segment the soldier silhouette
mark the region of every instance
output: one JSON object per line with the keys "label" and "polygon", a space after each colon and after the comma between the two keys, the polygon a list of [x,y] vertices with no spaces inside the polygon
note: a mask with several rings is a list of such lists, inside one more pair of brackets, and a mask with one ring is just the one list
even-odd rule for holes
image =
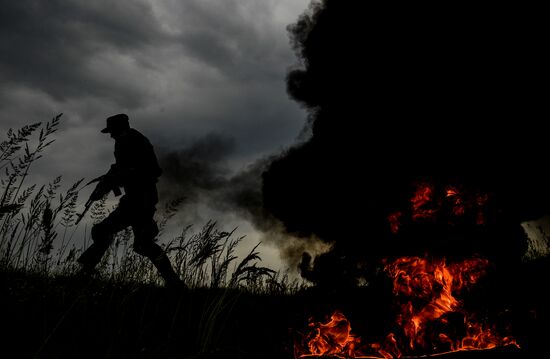
{"label": "soldier silhouette", "polygon": [[100,132],[109,134],[115,141],[115,162],[107,173],[101,179],[90,200],[100,199],[112,190],[116,192],[121,186],[124,190],[124,194],[121,198],[117,208],[102,221],[94,225],[91,232],[93,243],[77,260],[82,266],[82,274],[88,275],[92,273],[113,240],[115,234],[129,226],[133,229],[134,239],[133,248],[135,252],[149,258],[162,276],[167,286],[185,287],[173,268],[167,255],[154,240],[159,231],[156,222],[153,218],[158,200],[156,182],[162,171],[158,163],[153,147],[147,138],[129,125],[129,117],[125,114],[118,114],[107,118],[107,127]]}

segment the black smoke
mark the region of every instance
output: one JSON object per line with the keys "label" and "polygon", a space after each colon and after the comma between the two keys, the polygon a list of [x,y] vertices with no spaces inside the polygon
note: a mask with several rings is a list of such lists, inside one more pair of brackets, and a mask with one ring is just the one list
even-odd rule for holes
{"label": "black smoke", "polygon": [[[312,138],[294,147],[272,162],[263,176],[263,196],[266,209],[283,222],[288,232],[305,237],[315,235],[336,245],[330,256],[354,265],[397,254],[436,251],[453,254],[479,253],[497,261],[516,260],[525,250],[525,236],[520,226],[521,221],[536,219],[550,212],[550,180],[544,169],[548,160],[548,135],[541,120],[547,119],[546,90],[548,75],[543,12],[518,6],[450,5],[399,5],[359,0],[316,0],[289,30],[299,63],[287,76],[287,89],[290,96],[309,110]],[[490,194],[489,223],[484,226],[417,226],[401,236],[391,236],[387,216],[407,206],[417,184],[422,182],[432,183],[436,186],[457,185],[474,192]]]}
{"label": "black smoke", "polygon": [[[262,203],[261,182],[261,175],[271,161],[269,157],[263,158],[235,172],[230,171],[229,159],[234,153],[236,149],[235,141],[231,138],[216,134],[209,134],[176,150],[162,148],[158,150],[159,163],[163,171],[158,187],[161,206],[182,198],[183,216],[193,216],[199,205],[207,205],[210,209],[222,212],[230,212],[250,221],[257,229],[265,233],[275,229],[278,225],[278,221],[265,211]],[[191,222],[199,218],[189,218]],[[207,218],[213,221],[217,218]]]}
{"label": "black smoke", "polygon": [[209,134],[191,144],[176,150],[159,149],[159,163],[163,171],[161,179],[160,194],[161,199],[172,199],[176,197],[183,197],[192,202],[198,201],[201,193],[218,189],[224,185],[228,172],[226,163],[228,156],[234,152],[235,144],[232,139],[217,134]]}

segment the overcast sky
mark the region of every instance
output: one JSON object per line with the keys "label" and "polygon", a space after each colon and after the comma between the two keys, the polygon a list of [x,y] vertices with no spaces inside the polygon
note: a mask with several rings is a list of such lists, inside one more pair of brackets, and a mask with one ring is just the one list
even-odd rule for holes
{"label": "overcast sky", "polygon": [[[285,92],[285,73],[297,61],[291,49],[286,29],[307,7],[309,0],[47,0],[0,0],[0,129],[4,139],[6,130],[39,121],[47,121],[59,113],[64,113],[56,141],[33,171],[33,180],[46,182],[61,174],[67,184],[83,177],[90,179],[104,173],[112,162],[113,140],[99,132],[109,115],[124,112],[130,116],[131,125],[144,133],[158,150],[164,153],[188,153],[190,148],[213,148],[214,156],[203,156],[215,162],[214,175],[227,177],[268,156],[279,152],[296,141],[304,125],[305,113]],[[192,209],[189,205],[183,221],[205,221],[209,216],[226,226],[239,225],[239,234],[248,236],[244,251],[261,238],[252,225],[229,207],[215,212],[196,202]],[[262,252],[265,263],[278,266],[278,248],[265,244]]]}

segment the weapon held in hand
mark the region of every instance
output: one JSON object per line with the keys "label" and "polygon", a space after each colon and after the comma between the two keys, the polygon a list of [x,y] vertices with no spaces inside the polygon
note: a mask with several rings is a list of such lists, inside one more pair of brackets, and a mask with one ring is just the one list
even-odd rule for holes
{"label": "weapon held in hand", "polygon": [[121,191],[119,186],[108,183],[107,178],[108,175],[102,175],[88,182],[83,188],[93,183],[98,182],[94,190],[91,194],[85,205],[83,212],[77,216],[77,220],[75,222],[75,226],[79,224],[79,223],[88,211],[92,204],[96,201],[100,199],[112,190],[115,196],[121,196]]}

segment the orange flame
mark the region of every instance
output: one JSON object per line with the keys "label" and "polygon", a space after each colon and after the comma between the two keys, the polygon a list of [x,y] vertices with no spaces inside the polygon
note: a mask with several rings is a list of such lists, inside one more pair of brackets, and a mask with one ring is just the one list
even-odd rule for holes
{"label": "orange flame", "polygon": [[519,346],[512,337],[499,337],[495,327],[474,321],[464,310],[461,302],[457,297],[462,291],[478,281],[485,272],[489,264],[486,259],[476,258],[448,264],[442,259],[431,261],[425,258],[415,257],[402,257],[386,265],[384,269],[393,281],[393,290],[400,308],[396,318],[397,334],[391,333],[380,343],[361,343],[360,338],[352,334],[350,324],[342,313],[336,311],[327,324],[310,322],[311,331],[305,341],[306,345],[295,343],[295,357],[330,355],[342,356],[356,358],[367,353],[373,353],[380,358],[398,358],[405,354],[416,354],[420,352],[437,353],[455,351],[487,349],[509,345]]}
{"label": "orange flame", "polygon": [[[426,332],[430,323],[440,319],[444,324],[447,320],[444,316],[453,312],[462,312],[461,303],[454,295],[463,289],[476,282],[485,272],[488,262],[484,259],[471,259],[448,265],[442,260],[431,262],[424,258],[414,257],[402,257],[384,267],[393,280],[395,294],[399,297],[405,297],[405,303],[401,308],[401,312],[398,318],[398,323],[402,327],[410,349],[426,347],[427,343]],[[441,342],[440,344],[446,343],[450,350],[454,351],[468,349],[489,349],[501,344],[501,340],[489,329],[484,329],[482,325],[472,322],[468,322],[465,315],[466,336],[453,341],[445,333],[439,333],[437,337]],[[437,348],[437,343],[428,343]]]}
{"label": "orange flame", "polygon": [[311,354],[319,356],[324,355],[344,355],[350,357],[354,357],[360,354],[356,349],[360,342],[360,338],[354,336],[351,332],[351,327],[349,322],[342,313],[335,311],[331,317],[331,320],[327,323],[310,322],[309,326],[311,330],[306,341],[309,351],[296,353],[297,358],[304,354]]}

